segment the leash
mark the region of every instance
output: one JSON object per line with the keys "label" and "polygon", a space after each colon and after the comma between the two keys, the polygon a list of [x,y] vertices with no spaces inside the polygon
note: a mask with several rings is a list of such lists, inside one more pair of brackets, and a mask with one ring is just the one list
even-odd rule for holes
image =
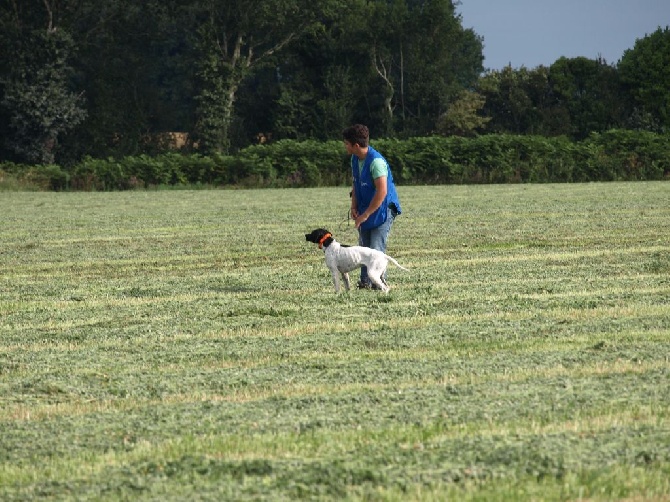
{"label": "leash", "polygon": [[[340,222],[338,226],[338,230],[342,230],[341,231],[350,229],[352,220],[351,215],[351,210],[350,208],[347,212],[347,217],[340,221]],[[346,228],[342,227],[346,221]]]}
{"label": "leash", "polygon": [[[344,230],[342,225],[345,221],[346,223],[346,229],[348,230],[351,226],[352,216],[351,212],[351,208],[348,209],[346,218],[340,222],[338,226],[338,230]],[[353,194],[353,190],[349,192],[349,197],[351,198]]]}

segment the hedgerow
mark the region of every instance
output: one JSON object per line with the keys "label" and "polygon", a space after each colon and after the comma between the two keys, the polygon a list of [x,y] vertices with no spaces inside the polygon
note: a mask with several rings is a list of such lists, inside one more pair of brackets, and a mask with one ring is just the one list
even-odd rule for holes
{"label": "hedgerow", "polygon": [[[523,183],[658,180],[670,177],[670,141],[668,136],[644,131],[614,130],[603,133],[594,133],[584,141],[574,142],[564,137],[486,135],[474,138],[448,137],[421,137],[404,140],[383,139],[372,141],[373,146],[386,155],[398,184],[444,184]],[[53,165],[24,165],[9,163],[0,164],[0,180],[9,175],[20,184],[43,190],[121,190],[167,186],[198,185],[240,187],[310,187],[343,185],[349,182],[349,161],[340,141],[325,142],[281,140],[273,143],[249,147],[233,155],[212,155],[169,153],[153,156],[144,155],[121,158],[95,159],[87,157],[69,168]]]}

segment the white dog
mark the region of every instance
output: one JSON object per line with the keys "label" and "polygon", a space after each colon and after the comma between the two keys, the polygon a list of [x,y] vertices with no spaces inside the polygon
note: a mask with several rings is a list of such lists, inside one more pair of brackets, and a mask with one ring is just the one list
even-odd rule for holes
{"label": "white dog", "polygon": [[305,234],[306,240],[318,244],[320,249],[325,247],[325,261],[332,274],[336,293],[340,292],[340,273],[343,279],[346,291],[350,290],[350,282],[348,272],[363,266],[367,266],[367,273],[371,282],[385,293],[389,292],[389,287],[385,282],[383,276],[389,261],[403,270],[408,270],[400,265],[395,259],[380,251],[361,246],[350,246],[342,245],[336,241],[327,229],[317,229],[308,234]]}

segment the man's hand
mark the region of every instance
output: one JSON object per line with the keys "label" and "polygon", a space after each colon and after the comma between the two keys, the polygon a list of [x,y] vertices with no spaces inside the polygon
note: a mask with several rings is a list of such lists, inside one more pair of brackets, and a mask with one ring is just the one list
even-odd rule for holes
{"label": "man's hand", "polygon": [[357,230],[366,220],[367,222],[368,216],[364,213],[360,215],[356,217],[355,218],[355,226]]}

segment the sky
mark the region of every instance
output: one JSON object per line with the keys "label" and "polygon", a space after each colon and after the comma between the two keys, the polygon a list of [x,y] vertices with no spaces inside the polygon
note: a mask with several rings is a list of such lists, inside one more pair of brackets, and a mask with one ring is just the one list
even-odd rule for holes
{"label": "sky", "polygon": [[497,71],[510,64],[514,68],[524,67],[531,69],[540,65],[549,66],[562,56],[570,58],[583,56],[591,59],[604,58],[607,63],[616,64],[621,58],[625,50],[633,48],[636,41],[657,30],[670,25],[670,0],[461,0],[461,4],[456,6],[457,13],[461,14],[463,27],[472,29],[484,39],[484,68]]}

